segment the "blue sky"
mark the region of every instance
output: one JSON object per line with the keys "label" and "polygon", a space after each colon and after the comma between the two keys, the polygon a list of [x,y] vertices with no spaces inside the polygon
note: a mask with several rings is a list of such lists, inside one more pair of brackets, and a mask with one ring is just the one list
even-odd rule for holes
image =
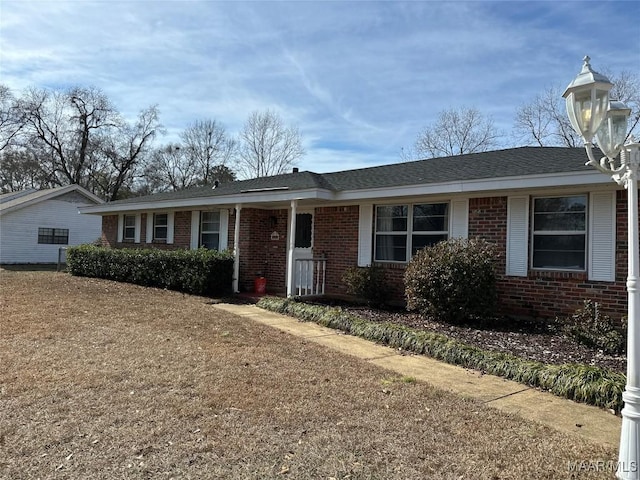
{"label": "blue sky", "polygon": [[103,1],[1,1],[0,6],[0,80],[18,94],[28,86],[63,88],[74,85],[100,87],[124,115],[132,117],[141,109],[157,103],[168,135],[158,143],[172,141],[191,121],[212,118],[222,123],[230,134],[236,134],[252,110],[275,109],[288,124],[299,128],[307,154],[300,162],[301,169],[323,172],[398,162],[402,148],[411,148],[418,133],[445,109],[474,107],[491,117],[500,130],[510,134],[516,109],[550,86],[565,87],[579,72],[584,54],[590,55],[594,69],[640,71],[640,2],[515,1],[507,2],[416,2],[332,2]]}

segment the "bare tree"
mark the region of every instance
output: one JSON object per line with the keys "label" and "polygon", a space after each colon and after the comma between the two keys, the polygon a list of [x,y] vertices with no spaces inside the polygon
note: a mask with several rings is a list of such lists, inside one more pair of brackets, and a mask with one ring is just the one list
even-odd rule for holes
{"label": "bare tree", "polygon": [[24,117],[16,99],[8,86],[0,84],[0,153],[14,143],[16,138],[19,134],[25,124]]}
{"label": "bare tree", "polygon": [[[234,180],[225,172],[230,171],[228,165],[235,151],[237,142],[227,136],[225,129],[222,125],[214,120],[199,120],[187,127],[181,135],[182,144],[181,146],[183,155],[187,158],[187,163],[196,167],[198,177],[196,184],[212,184],[215,180],[222,181]],[[225,178],[219,178],[223,173]]]}
{"label": "bare tree", "polygon": [[202,120],[195,122],[186,128],[180,136],[183,143],[170,144],[156,149],[143,175],[145,191],[155,192],[171,190],[179,190],[200,185],[209,185],[217,182],[229,182],[235,180],[235,174],[228,166],[236,148],[236,141],[228,137],[224,128],[214,120]]}
{"label": "bare tree", "polygon": [[422,158],[431,158],[445,156],[450,156],[487,151],[498,145],[501,135],[495,127],[491,118],[486,117],[474,108],[461,108],[459,109],[452,109],[440,112],[437,121],[432,125],[427,127],[417,137],[412,155]]}
{"label": "bare tree", "polygon": [[10,147],[1,152],[0,185],[0,192],[2,193],[25,190],[32,188],[38,189],[49,188],[54,186],[47,174],[41,167],[35,155],[24,148]]}
{"label": "bare tree", "polygon": [[171,144],[155,149],[143,175],[146,185],[146,189],[150,192],[174,191],[188,188],[197,184],[198,180],[198,170],[192,158],[187,158],[180,144]]}
{"label": "bare tree", "polygon": [[[572,128],[567,117],[565,102],[561,95],[563,91],[558,87],[550,87],[538,95],[531,101],[519,107],[516,113],[514,124],[514,133],[517,142],[542,146],[555,146],[578,147],[583,145],[580,137]],[[632,72],[624,71],[618,74],[604,73],[615,84],[610,93],[610,98],[621,101],[632,109],[632,113],[629,126],[629,134],[636,130],[640,119],[640,77]]]}
{"label": "bare tree", "polygon": [[110,200],[116,200],[123,185],[131,181],[150,153],[153,140],[162,128],[159,122],[159,113],[156,105],[140,111],[136,123],[121,122],[115,126],[114,130],[102,138],[100,145],[101,159],[92,166],[90,175],[92,180],[99,186],[104,196]]}
{"label": "bare tree", "polygon": [[516,113],[515,125],[514,129],[518,142],[540,146],[557,145],[571,147],[577,147],[582,145],[581,139],[571,126],[566,113],[565,103],[562,97],[562,93],[558,88],[552,87],[537,95],[532,102],[521,106]]}
{"label": "bare tree", "polygon": [[294,127],[286,128],[278,114],[269,110],[262,112],[256,112],[251,113],[239,135],[239,148],[237,158],[238,170],[243,177],[248,178],[268,176],[284,173],[290,170],[297,160],[303,156],[305,152],[302,145],[298,129]]}
{"label": "bare tree", "polygon": [[32,89],[28,90],[18,104],[25,116],[25,133],[30,143],[37,152],[40,163],[44,170],[49,172],[56,185],[79,184],[88,187],[87,167],[97,156],[99,149],[98,141],[102,132],[116,126],[119,120],[118,114],[105,95],[98,89],[77,87],[65,92]]}

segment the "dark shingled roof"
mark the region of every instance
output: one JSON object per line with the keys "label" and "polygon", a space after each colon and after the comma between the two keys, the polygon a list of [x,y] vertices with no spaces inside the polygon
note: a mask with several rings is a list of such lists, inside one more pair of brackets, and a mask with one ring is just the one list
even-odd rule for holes
{"label": "dark shingled roof", "polygon": [[587,157],[583,148],[543,147],[521,147],[518,148],[438,158],[325,174],[325,179],[338,191],[438,183],[507,177],[512,177],[580,171],[588,171],[594,169],[585,165]]}
{"label": "dark shingled roof", "polygon": [[333,191],[346,191],[376,188],[428,184],[432,184],[483,179],[588,171],[594,169],[584,165],[587,158],[583,148],[548,147],[521,147],[510,149],[437,158],[322,174],[306,171],[219,184],[214,190],[211,185],[186,189],[181,191],[160,193],[147,196],[111,202],[113,204],[148,202],[241,194],[251,190],[286,189],[290,191],[312,189],[323,189]]}

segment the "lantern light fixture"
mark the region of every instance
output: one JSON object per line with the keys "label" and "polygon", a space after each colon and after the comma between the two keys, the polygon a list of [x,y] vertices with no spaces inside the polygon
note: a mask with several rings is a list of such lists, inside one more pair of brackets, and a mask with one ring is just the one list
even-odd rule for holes
{"label": "lantern light fixture", "polygon": [[[592,70],[588,55],[580,72],[562,95],[566,99],[567,113],[571,124],[578,134],[582,137],[589,160],[587,164],[610,176],[615,182],[627,189],[627,236],[628,271],[627,276],[628,307],[627,372],[625,389],[622,395],[624,406],[621,412],[622,420],[619,454],[616,475],[620,480],[640,480],[640,272],[638,202],[638,176],[640,168],[640,144],[627,135],[627,121],[632,111],[621,102],[608,99],[613,85],[607,77]],[[598,160],[594,157],[593,136],[597,138],[598,146],[605,156]]]}

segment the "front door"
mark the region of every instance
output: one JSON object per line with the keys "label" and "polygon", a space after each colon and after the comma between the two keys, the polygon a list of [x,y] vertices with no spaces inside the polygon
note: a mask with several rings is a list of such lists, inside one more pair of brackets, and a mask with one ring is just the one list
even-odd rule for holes
{"label": "front door", "polygon": [[297,212],[296,217],[296,227],[294,249],[294,286],[295,290],[294,294],[298,294],[300,287],[303,291],[302,294],[308,294],[313,286],[314,277],[312,257],[313,259],[313,210],[302,210]]}

